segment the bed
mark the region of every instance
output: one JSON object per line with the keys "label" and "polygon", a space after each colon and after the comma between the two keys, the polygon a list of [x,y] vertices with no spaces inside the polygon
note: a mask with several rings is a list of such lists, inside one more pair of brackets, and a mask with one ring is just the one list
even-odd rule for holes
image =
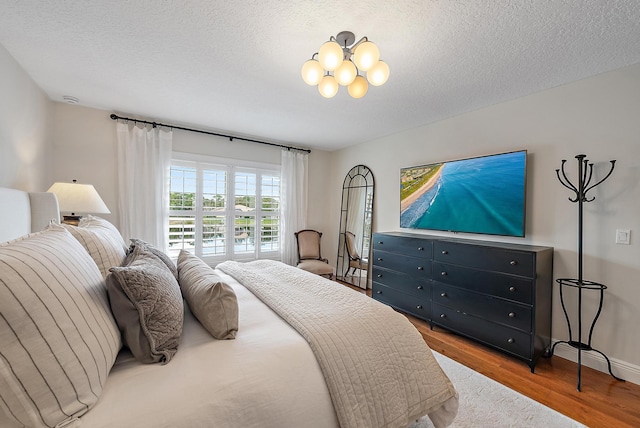
{"label": "bed", "polygon": [[[56,385],[31,386],[19,379],[14,347],[27,347],[12,336],[17,334],[10,327],[12,306],[0,294],[0,399],[0,426],[10,428],[22,426],[97,427],[355,427],[406,427],[427,413],[436,427],[450,425],[457,412],[457,393],[417,331],[404,317],[376,301],[327,279],[273,261],[258,261],[251,263],[224,262],[213,271],[235,294],[239,311],[237,333],[233,340],[216,340],[184,303],[183,324],[176,353],[167,364],[144,364],[135,359],[128,347],[121,347],[120,336],[111,339],[115,361],[98,370],[90,398],[80,400],[76,389],[74,399],[85,403],[82,409],[66,408],[59,403],[64,419],[42,416],[49,411],[35,404],[48,389],[55,390]],[[27,193],[10,189],[0,189],[0,243],[0,283],[0,291],[13,278],[2,270],[2,263],[20,263],[9,260],[41,236],[9,244],[5,242],[45,228],[50,220],[59,221],[58,206],[54,196],[46,193]],[[95,310],[109,310],[103,281],[94,280],[96,288],[90,292],[100,296]],[[75,359],[82,357],[80,348],[68,346]],[[46,233],[69,240],[65,230]],[[76,263],[90,263],[86,257],[75,254]],[[55,248],[55,254],[66,251]]]}

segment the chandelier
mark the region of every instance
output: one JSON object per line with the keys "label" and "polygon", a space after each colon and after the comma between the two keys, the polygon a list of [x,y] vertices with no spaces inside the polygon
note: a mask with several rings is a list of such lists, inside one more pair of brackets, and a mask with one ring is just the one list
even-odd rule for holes
{"label": "chandelier", "polygon": [[[317,85],[321,95],[326,98],[331,98],[337,94],[340,85],[346,86],[349,94],[354,98],[361,98],[368,92],[368,84],[379,86],[385,83],[389,76],[389,67],[385,62],[379,59],[379,48],[364,36],[356,44],[354,32],[342,31],[335,37],[331,36],[310,59],[303,64],[301,72],[303,80],[311,86]],[[366,72],[366,78],[358,73],[359,71]]]}

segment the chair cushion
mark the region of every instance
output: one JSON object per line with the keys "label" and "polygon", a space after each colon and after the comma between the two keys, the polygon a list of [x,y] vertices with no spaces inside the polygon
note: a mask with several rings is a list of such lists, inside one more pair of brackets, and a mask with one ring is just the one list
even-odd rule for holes
{"label": "chair cushion", "polygon": [[60,225],[51,225],[47,230],[27,236],[22,239],[0,246],[0,353],[0,400],[4,403],[0,408],[0,426],[19,426],[50,427],[67,423],[87,412],[98,400],[121,345],[120,334],[110,311],[104,281],[94,261],[76,239]]}
{"label": "chair cushion", "polygon": [[297,239],[299,256],[300,260],[311,259],[321,259],[320,246],[320,233],[316,231],[310,230],[302,230],[296,235]]}
{"label": "chair cushion", "polygon": [[320,260],[303,260],[296,266],[299,268],[312,273],[320,275],[335,275],[335,268],[332,266]]}

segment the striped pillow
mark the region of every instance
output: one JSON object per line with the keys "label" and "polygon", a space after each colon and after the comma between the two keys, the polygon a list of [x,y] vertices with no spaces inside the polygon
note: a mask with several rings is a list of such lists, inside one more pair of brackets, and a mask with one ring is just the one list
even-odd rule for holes
{"label": "striped pillow", "polygon": [[82,217],[79,222],[78,226],[84,228],[101,228],[107,230],[111,234],[113,239],[121,245],[125,251],[128,249],[126,244],[122,236],[117,228],[113,224],[106,220],[100,217],[94,216],[90,214]]}
{"label": "striped pillow", "polygon": [[109,308],[104,281],[95,263],[80,244],[64,228],[52,224],[47,230],[0,247],[0,426],[52,427],[72,420],[87,412],[97,401],[121,345],[120,335]]}
{"label": "striped pillow", "polygon": [[125,249],[114,234],[106,228],[99,226],[75,226],[65,224],[61,225],[68,230],[79,241],[96,263],[103,277],[106,278],[111,267],[120,266],[126,254]]}

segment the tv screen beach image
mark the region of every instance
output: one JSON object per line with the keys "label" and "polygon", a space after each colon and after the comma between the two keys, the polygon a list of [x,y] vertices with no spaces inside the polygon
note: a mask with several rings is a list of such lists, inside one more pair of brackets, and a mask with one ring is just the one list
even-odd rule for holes
{"label": "tv screen beach image", "polygon": [[507,153],[406,168],[401,169],[401,183],[400,196],[401,202],[400,227],[511,236],[524,236],[526,151]]}

